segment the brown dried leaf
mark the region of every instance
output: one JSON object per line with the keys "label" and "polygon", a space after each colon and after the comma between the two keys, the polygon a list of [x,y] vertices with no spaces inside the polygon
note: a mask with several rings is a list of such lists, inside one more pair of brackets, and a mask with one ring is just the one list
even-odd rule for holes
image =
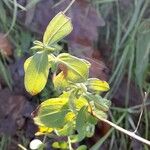
{"label": "brown dried leaf", "polygon": [[32,106],[31,105],[24,96],[20,95],[13,95],[11,91],[10,93],[10,90],[6,88],[1,91],[0,92],[0,123],[1,121],[0,128],[0,134],[3,133],[11,135],[15,134],[16,130],[21,129],[22,129],[25,123],[25,117],[30,116],[30,115],[33,110]]}

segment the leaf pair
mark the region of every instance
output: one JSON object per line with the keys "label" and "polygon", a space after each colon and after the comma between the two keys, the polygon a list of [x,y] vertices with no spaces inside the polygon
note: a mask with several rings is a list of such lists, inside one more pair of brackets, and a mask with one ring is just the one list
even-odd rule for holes
{"label": "leaf pair", "polygon": [[32,95],[35,95],[42,91],[42,90],[45,86],[47,81],[49,69],[48,60],[48,55],[46,51],[46,50],[50,50],[52,52],[61,47],[58,47],[57,42],[59,41],[70,33],[72,30],[73,29],[72,24],[70,20],[66,15],[61,12],[60,12],[52,19],[47,27],[43,37],[43,43],[39,41],[35,41],[34,44],[36,45],[32,48],[38,50],[42,51],[40,52],[38,52],[33,56],[27,59],[24,65],[25,75],[25,87],[28,92]]}
{"label": "leaf pair", "polygon": [[[87,80],[89,74],[89,70],[90,64],[82,59],[80,59],[69,54],[65,53],[63,53],[59,55],[55,59],[51,57],[54,61],[55,62],[48,60],[48,57],[47,52],[43,51],[37,53],[33,56],[27,59],[24,65],[25,73],[25,85],[26,89],[31,95],[35,95],[39,93],[45,86],[47,81],[49,69],[52,65],[55,65],[59,67],[62,71],[61,73],[57,75],[54,79],[54,83],[55,87],[59,88],[63,87],[67,87],[69,85],[68,82],[75,82],[73,83],[83,82]],[[48,64],[50,63],[51,65]]]}
{"label": "leaf pair", "polygon": [[[68,102],[70,97],[70,93],[63,93],[60,97],[56,98],[52,98],[47,100],[42,103],[41,104],[34,113],[34,121],[40,128],[39,132],[41,132],[45,133],[46,127],[48,131],[53,131],[50,129],[56,129],[58,134],[61,135],[65,136],[71,133],[74,128],[73,126],[74,120],[76,117],[74,112],[72,112],[69,106]],[[78,110],[79,110],[84,106],[88,104],[86,100],[82,98],[80,98],[75,101],[75,105]]]}

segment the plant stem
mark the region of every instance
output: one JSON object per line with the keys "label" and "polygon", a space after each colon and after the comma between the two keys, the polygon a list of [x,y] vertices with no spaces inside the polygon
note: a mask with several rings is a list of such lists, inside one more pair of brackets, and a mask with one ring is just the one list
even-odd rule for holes
{"label": "plant stem", "polygon": [[150,146],[150,141],[143,138],[137,135],[133,132],[127,130],[121,127],[106,119],[100,118],[96,116],[97,118],[106,123],[118,130],[127,135],[141,142]]}
{"label": "plant stem", "polygon": [[63,11],[64,15],[73,4],[75,1],[76,0],[72,0],[65,10]]}
{"label": "plant stem", "polygon": [[18,143],[18,147],[22,150],[27,150],[23,145],[19,144]]}
{"label": "plant stem", "polygon": [[46,134],[43,139],[43,143],[45,144],[47,136]]}
{"label": "plant stem", "polygon": [[71,143],[70,137],[68,137],[69,150],[73,150]]}
{"label": "plant stem", "polygon": [[[105,135],[94,145],[89,149],[91,150],[98,150],[100,147],[106,140],[114,130],[114,129],[112,126],[110,129],[106,134],[107,135]],[[116,124],[120,124],[125,117],[126,116],[126,112],[124,113],[123,114],[118,120],[116,123]]]}

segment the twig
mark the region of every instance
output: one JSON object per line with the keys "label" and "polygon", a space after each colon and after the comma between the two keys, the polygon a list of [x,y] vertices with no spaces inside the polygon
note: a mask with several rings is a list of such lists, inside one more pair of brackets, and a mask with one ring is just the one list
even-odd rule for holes
{"label": "twig", "polygon": [[64,15],[73,4],[75,1],[76,0],[72,0],[65,10],[63,11]]}
{"label": "twig", "polygon": [[46,141],[47,135],[44,135],[43,142],[44,144]]}
{"label": "twig", "polygon": [[18,147],[23,150],[27,150],[23,145],[19,144],[18,143]]}
{"label": "twig", "polygon": [[[116,128],[111,127],[107,133],[94,145],[88,150],[93,150],[97,149],[98,146],[99,148],[110,135],[115,129]],[[120,124],[125,117],[126,116],[126,112],[117,120],[116,124]]]}
{"label": "twig", "polygon": [[150,146],[150,141],[141,137],[137,135],[133,132],[131,132],[121,127],[106,119],[100,118],[96,116],[97,118],[106,123],[118,130],[127,135],[141,142]]}

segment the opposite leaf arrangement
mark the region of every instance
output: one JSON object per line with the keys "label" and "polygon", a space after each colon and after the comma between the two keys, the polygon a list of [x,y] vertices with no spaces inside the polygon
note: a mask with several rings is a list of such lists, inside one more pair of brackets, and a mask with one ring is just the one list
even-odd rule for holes
{"label": "opposite leaf arrangement", "polygon": [[[53,80],[54,87],[60,94],[60,96],[56,98],[51,98],[42,102],[33,114],[34,122],[38,125],[39,129],[36,135],[49,135],[54,132],[58,136],[66,136],[69,140],[65,143],[63,140],[63,146],[67,149],[72,149],[70,144],[82,141],[86,137],[90,137],[94,134],[95,126],[97,123],[97,118],[107,118],[107,112],[110,106],[110,101],[101,97],[99,94],[104,91],[109,90],[109,86],[107,82],[100,80],[96,78],[89,78],[89,73],[90,63],[83,59],[78,58],[67,53],[63,53],[59,54],[61,47],[57,43],[71,32],[73,28],[71,21],[63,12],[60,12],[52,19],[47,27],[43,37],[43,42],[38,41],[34,41],[34,45],[31,49],[36,50],[36,53],[31,57],[26,60],[24,65],[25,75],[25,88],[31,95],[35,95],[41,92],[44,88],[46,84],[48,79],[49,71],[53,74]],[[57,148],[61,148],[61,142],[54,142],[53,147]],[[81,145],[78,149],[81,149]]]}

